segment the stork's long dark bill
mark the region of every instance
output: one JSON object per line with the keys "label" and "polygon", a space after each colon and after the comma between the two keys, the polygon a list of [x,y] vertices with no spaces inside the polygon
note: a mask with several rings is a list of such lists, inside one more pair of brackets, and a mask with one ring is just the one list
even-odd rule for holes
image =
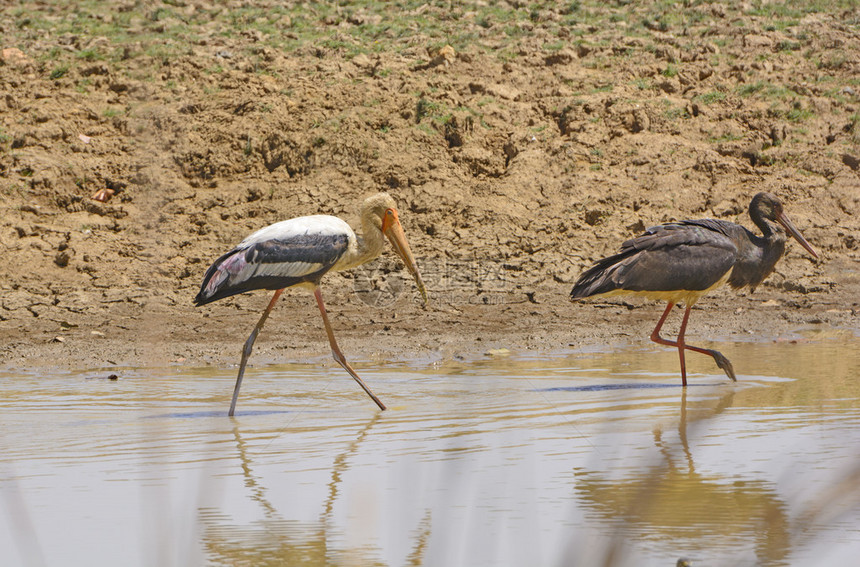
{"label": "stork's long dark bill", "polygon": [[422,280],[415,261],[396,212],[392,210],[394,214],[393,219],[383,230],[384,234],[390,241],[399,257],[400,257],[412,275],[420,292],[425,306],[428,302],[428,295],[423,280]]}
{"label": "stork's long dark bill", "polygon": [[805,239],[784,213],[779,213],[776,219],[789,233],[794,238],[814,257],[818,259],[818,255],[809,243]]}

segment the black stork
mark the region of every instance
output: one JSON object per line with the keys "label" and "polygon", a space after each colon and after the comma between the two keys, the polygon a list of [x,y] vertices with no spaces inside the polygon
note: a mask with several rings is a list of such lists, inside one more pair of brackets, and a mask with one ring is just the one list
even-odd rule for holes
{"label": "black stork", "polygon": [[[785,248],[787,230],[814,258],[819,256],[784,213],[783,205],[775,195],[763,192],[754,196],[749,207],[749,215],[763,235],[757,235],[735,223],[714,219],[690,220],[667,223],[647,229],[644,234],[624,242],[619,253],[601,260],[581,275],[571,291],[571,299],[624,294],[635,294],[669,302],[650,337],[655,343],[677,347],[679,352],[682,383],[686,387],[685,349],[712,356],[720,368],[735,382],[736,378],[731,362],[718,351],[691,346],[685,343],[684,336],[691,308],[702,296],[726,282],[735,290],[749,285],[752,291],[771,273]],[[671,309],[678,302],[684,302],[686,307],[676,342],[660,338],[660,330]]]}
{"label": "black stork", "polygon": [[237,294],[259,289],[275,290],[274,295],[245,343],[228,416],[233,416],[247,361],[257,337],[275,303],[285,289],[291,287],[302,287],[312,290],[318,305],[334,358],[355,380],[383,411],[385,406],[362,380],[347,361],[338,346],[328,318],[319,287],[321,278],[328,272],[346,270],[373,260],[381,254],[384,243],[383,236],[387,237],[413,277],[426,305],[427,293],[400,222],[393,198],[384,192],[366,198],[361,207],[361,222],[364,236],[358,236],[346,222],[334,216],[322,215],[303,216],[279,222],[263,228],[247,237],[236,247],[216,260],[206,271],[200,290],[194,301],[199,306]]}

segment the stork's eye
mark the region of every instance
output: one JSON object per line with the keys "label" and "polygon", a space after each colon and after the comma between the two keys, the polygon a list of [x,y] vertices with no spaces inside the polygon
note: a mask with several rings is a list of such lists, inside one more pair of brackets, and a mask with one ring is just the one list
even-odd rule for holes
{"label": "stork's eye", "polygon": [[382,218],[382,230],[385,231],[390,227],[394,225],[397,221],[396,212],[390,208],[385,210],[384,216]]}

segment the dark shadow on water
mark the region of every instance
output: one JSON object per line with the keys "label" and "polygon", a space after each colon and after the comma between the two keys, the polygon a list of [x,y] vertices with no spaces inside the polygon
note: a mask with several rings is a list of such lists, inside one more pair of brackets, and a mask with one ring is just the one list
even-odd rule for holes
{"label": "dark shadow on water", "polygon": [[[223,411],[201,411],[197,412],[180,412],[161,414],[148,416],[144,416],[143,419],[161,419],[165,418],[176,419],[204,418],[217,417],[227,417],[227,413]],[[253,416],[259,416],[294,413],[292,411],[284,410],[253,410],[249,411],[236,412],[234,417]]]}
{"label": "dark shadow on water", "polygon": [[[538,392],[556,392],[560,391],[581,392],[604,391],[616,390],[639,389],[678,388],[683,386],[679,383],[625,383],[623,384],[604,384],[580,386],[543,388],[532,390]],[[721,383],[711,383],[709,384],[699,383],[689,384],[687,387],[715,386],[719,386]]]}

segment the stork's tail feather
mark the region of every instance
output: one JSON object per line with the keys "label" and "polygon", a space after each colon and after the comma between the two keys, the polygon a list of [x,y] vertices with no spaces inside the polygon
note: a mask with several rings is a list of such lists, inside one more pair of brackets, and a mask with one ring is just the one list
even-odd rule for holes
{"label": "stork's tail feather", "polygon": [[617,271],[622,262],[630,256],[629,251],[602,259],[586,271],[579,277],[570,294],[570,299],[575,300],[607,293],[621,289]]}
{"label": "stork's tail feather", "polygon": [[237,288],[229,284],[230,280],[231,270],[236,271],[236,262],[241,260],[241,256],[236,258],[237,250],[233,250],[218,258],[206,271],[200,290],[194,299],[195,306],[201,306],[212,302],[247,290],[243,288]]}
{"label": "stork's tail feather", "polygon": [[194,302],[195,306],[201,306],[238,293],[241,293],[241,290],[229,294],[219,293],[208,295],[205,290],[202,288],[195,297]]}
{"label": "stork's tail feather", "polygon": [[304,282],[318,282],[320,277],[324,274],[328,266],[316,272],[293,277],[284,275],[266,273],[260,274],[255,270],[253,265],[249,265],[245,249],[237,248],[223,255],[214,262],[206,272],[200,290],[194,299],[195,306],[200,306],[235,295],[259,289],[274,290],[283,289]]}
{"label": "stork's tail feather", "polygon": [[194,301],[195,306],[201,306],[228,297],[250,291],[257,288],[251,288],[247,289],[243,288],[233,288],[235,289],[221,290],[210,296],[206,296],[203,290],[202,290],[195,296]]}

